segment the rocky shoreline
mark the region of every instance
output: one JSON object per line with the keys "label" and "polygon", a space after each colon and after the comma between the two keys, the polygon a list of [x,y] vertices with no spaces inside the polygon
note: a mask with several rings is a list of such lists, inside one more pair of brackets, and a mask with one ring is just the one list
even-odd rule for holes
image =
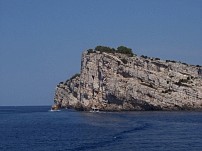
{"label": "rocky shoreline", "polygon": [[60,82],[56,87],[54,102],[54,106],[58,106],[61,108],[73,108],[77,110],[85,110],[90,111],[93,107],[103,111],[140,111],[163,110],[202,110],[202,67],[198,65],[197,66],[168,60],[165,61],[158,58],[150,58],[146,56],[137,56],[133,54],[119,51],[112,49],[105,51],[99,51],[91,49],[83,52],[82,57],[80,74],[76,74],[71,78],[64,82]]}

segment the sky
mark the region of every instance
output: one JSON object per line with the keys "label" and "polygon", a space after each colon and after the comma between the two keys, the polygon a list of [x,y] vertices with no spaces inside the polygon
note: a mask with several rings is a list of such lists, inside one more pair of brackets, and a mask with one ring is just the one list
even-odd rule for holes
{"label": "sky", "polygon": [[58,83],[66,80],[76,73],[80,72],[81,55],[83,51],[101,45],[117,48],[118,46],[123,45],[133,49],[133,52],[138,55],[146,55],[152,57],[157,57],[166,60],[174,60],[202,66],[202,0],[0,0],[0,106],[16,106],[39,105],[49,105],[53,104],[55,88]]}

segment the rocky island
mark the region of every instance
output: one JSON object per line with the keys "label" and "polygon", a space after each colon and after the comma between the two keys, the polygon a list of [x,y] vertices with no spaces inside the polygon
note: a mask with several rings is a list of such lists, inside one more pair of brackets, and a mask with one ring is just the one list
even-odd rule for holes
{"label": "rocky island", "polygon": [[198,65],[187,65],[189,64],[168,60],[165,61],[158,58],[152,58],[145,56],[136,56],[131,49],[123,46],[118,47],[117,49],[102,46],[98,46],[94,49],[90,49],[83,52],[82,57],[80,74],[76,74],[68,80],[59,83],[56,87],[54,102],[54,106],[61,108],[73,108],[77,110],[90,110],[94,108],[105,111],[129,111],[152,110],[202,110],[202,66]]}

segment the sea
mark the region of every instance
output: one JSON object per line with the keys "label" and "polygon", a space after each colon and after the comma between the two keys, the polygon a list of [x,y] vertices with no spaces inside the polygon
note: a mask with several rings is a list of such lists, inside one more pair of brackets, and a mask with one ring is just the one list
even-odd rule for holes
{"label": "sea", "polygon": [[0,107],[0,151],[202,151],[202,112],[184,112],[180,111],[176,112],[151,111],[123,112],[80,112],[70,109],[65,109],[58,112],[50,112],[50,106],[19,106],[17,107]]}

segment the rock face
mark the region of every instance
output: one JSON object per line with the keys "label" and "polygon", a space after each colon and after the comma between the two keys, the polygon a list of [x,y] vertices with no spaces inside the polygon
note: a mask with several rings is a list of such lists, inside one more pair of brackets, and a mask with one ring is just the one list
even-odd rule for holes
{"label": "rock face", "polygon": [[125,54],[98,52],[89,53],[86,51],[82,53],[81,70],[80,75],[77,75],[68,80],[57,85],[55,93],[55,104],[67,108],[74,108],[78,110],[90,110],[93,108],[98,108],[99,110],[112,111],[148,110],[202,110],[202,70],[201,66],[187,65],[188,64],[172,61],[163,61],[157,58],[139,57],[136,56],[130,57]]}

